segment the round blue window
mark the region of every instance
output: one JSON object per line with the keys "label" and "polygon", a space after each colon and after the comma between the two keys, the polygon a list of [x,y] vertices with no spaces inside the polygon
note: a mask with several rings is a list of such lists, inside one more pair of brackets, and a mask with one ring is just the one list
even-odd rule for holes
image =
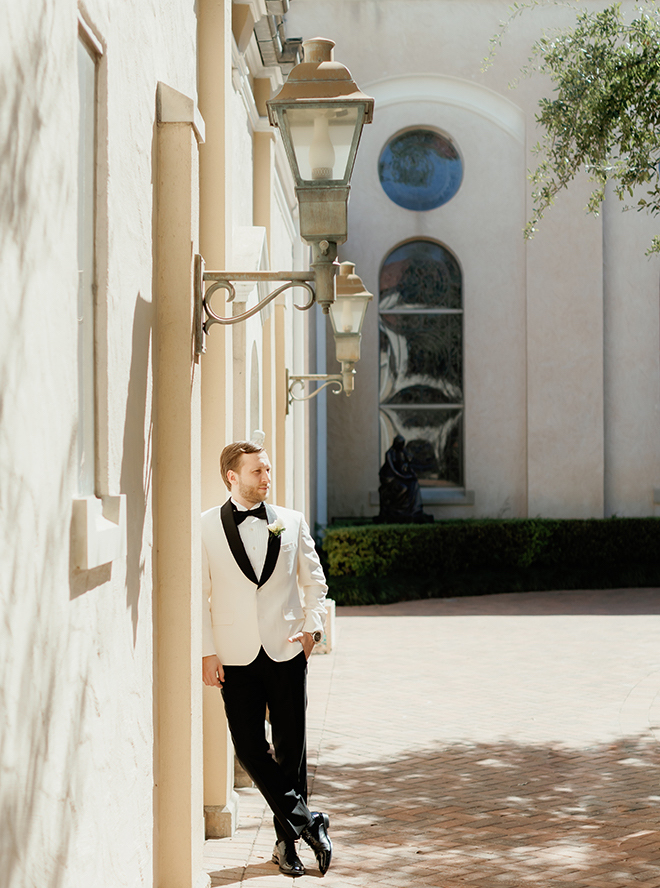
{"label": "round blue window", "polygon": [[416,129],[404,132],[392,138],[382,151],[378,166],[379,178],[384,191],[393,202],[404,208],[417,211],[431,210],[448,202],[457,192],[461,184],[463,172],[461,160],[455,148],[449,140],[438,133],[428,129]]}

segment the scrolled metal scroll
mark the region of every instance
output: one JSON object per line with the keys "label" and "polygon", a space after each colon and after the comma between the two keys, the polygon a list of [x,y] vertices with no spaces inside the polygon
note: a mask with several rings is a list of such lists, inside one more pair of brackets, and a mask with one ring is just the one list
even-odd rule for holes
{"label": "scrolled metal scroll", "polygon": [[[344,381],[341,375],[314,374],[304,375],[290,375],[288,370],[286,374],[287,398],[287,413],[291,403],[295,401],[300,402],[310,400],[315,397],[323,390],[328,387],[333,386],[337,387],[331,392],[334,394],[340,394],[344,389]],[[315,381],[323,383],[306,395],[295,395],[293,389],[297,385],[303,388],[306,381]]]}
{"label": "scrolled metal scroll", "polygon": [[[303,311],[310,310],[316,301],[316,291],[312,284],[316,279],[315,271],[256,271],[250,272],[206,271],[203,257],[196,253],[194,261],[194,353],[197,361],[205,349],[205,338],[213,324],[234,325],[251,318],[266,307],[284,291],[297,287],[303,287],[310,295],[309,301],[302,305],[293,304],[296,309]],[[228,317],[219,315],[212,309],[211,298],[219,288],[227,292],[227,303],[233,302],[237,294],[234,284],[238,282],[255,284],[278,281],[285,282],[247,311]]]}
{"label": "scrolled metal scroll", "polygon": [[204,332],[208,334],[210,327],[214,324],[230,325],[238,323],[252,317],[262,310],[284,291],[296,287],[301,287],[307,290],[311,297],[308,303],[302,306],[294,305],[298,310],[309,310],[315,303],[315,290],[307,281],[289,281],[276,289],[250,309],[240,314],[229,317],[223,317],[216,314],[211,307],[210,298],[217,289],[226,289],[230,294],[227,302],[232,302],[236,294],[235,288],[230,280],[216,280],[206,292],[203,299],[204,310],[207,316],[203,325]]}

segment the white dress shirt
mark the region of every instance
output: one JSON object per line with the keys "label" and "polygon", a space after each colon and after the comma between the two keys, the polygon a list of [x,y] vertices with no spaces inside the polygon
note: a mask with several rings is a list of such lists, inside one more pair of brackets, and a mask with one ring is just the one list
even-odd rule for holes
{"label": "white dress shirt", "polygon": [[[237,528],[246,552],[258,580],[262,573],[266,557],[268,544],[268,521],[254,517],[247,517]],[[231,497],[231,501],[238,511],[249,511]]]}

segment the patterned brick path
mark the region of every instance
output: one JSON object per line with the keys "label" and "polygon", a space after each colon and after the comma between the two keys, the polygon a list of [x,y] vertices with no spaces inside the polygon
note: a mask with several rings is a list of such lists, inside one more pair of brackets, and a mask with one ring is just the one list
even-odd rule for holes
{"label": "patterned brick path", "polygon": [[[338,609],[336,651],[313,658],[310,668],[309,736],[312,807],[330,812],[335,855],[323,888],[397,888],[410,885],[440,888],[510,888],[528,886],[587,888],[660,888],[660,589],[519,594],[406,603],[382,607]],[[274,888],[292,883],[269,862],[273,843],[272,821],[256,789],[242,789],[239,827],[234,838],[206,842],[206,865],[215,886],[243,884],[252,888]],[[303,846],[301,854],[309,873],[295,883],[300,888],[320,877],[310,850]]]}

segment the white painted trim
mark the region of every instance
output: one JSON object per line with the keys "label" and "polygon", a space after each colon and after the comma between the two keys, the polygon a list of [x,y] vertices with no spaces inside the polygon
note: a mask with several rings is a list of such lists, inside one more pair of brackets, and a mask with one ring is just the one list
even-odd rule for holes
{"label": "white painted trim", "polygon": [[[280,170],[276,169],[276,173],[273,179],[273,193],[275,201],[280,210],[287,232],[288,238],[292,241],[298,240],[299,236],[294,220],[293,211],[296,205],[292,208],[287,198],[286,192],[281,179],[281,174]],[[287,166],[287,172],[289,172],[288,165]]]}
{"label": "white painted trim", "polygon": [[253,132],[260,128],[260,116],[257,109],[252,90],[250,80],[250,72],[244,56],[239,51],[235,41],[232,42],[232,78],[234,89],[241,98]]}
{"label": "white painted trim", "polygon": [[[298,213],[298,203],[295,191],[295,185],[293,177],[282,139],[275,127],[268,127],[275,136],[274,166],[276,175],[275,178],[277,183],[276,188],[281,189],[276,192],[277,199],[282,201],[282,207],[286,206],[288,209],[288,213],[292,218]],[[295,238],[300,237],[296,231]]]}
{"label": "white painted trim", "polygon": [[271,89],[275,91],[284,84],[284,77],[280,66],[264,66],[261,57],[256,38],[253,36],[245,51],[244,56],[248,69],[254,78],[260,78],[269,79],[271,83]]}
{"label": "white painted trim", "polygon": [[[283,82],[281,68],[265,68],[260,61],[256,64],[251,51],[253,47],[251,43],[243,56],[240,52],[234,40],[232,46],[232,79],[234,88],[241,98],[252,128],[253,132],[265,132],[274,131],[267,118],[259,115],[255,100],[251,82],[253,78],[269,79],[273,90]],[[254,50],[258,57],[258,49],[254,40]],[[278,77],[272,72],[278,72]]]}
{"label": "white painted trim", "polygon": [[104,55],[104,47],[98,35],[96,34],[91,25],[84,17],[82,12],[79,8],[78,13],[78,31],[80,36],[87,42],[89,46],[99,57]]}
{"label": "white painted trim", "polygon": [[363,85],[363,90],[374,97],[377,109],[414,102],[433,102],[469,110],[496,125],[521,144],[525,142],[525,118],[521,108],[494,91],[480,85],[457,78],[441,75],[430,74],[426,75],[406,75],[395,78],[388,78]]}

